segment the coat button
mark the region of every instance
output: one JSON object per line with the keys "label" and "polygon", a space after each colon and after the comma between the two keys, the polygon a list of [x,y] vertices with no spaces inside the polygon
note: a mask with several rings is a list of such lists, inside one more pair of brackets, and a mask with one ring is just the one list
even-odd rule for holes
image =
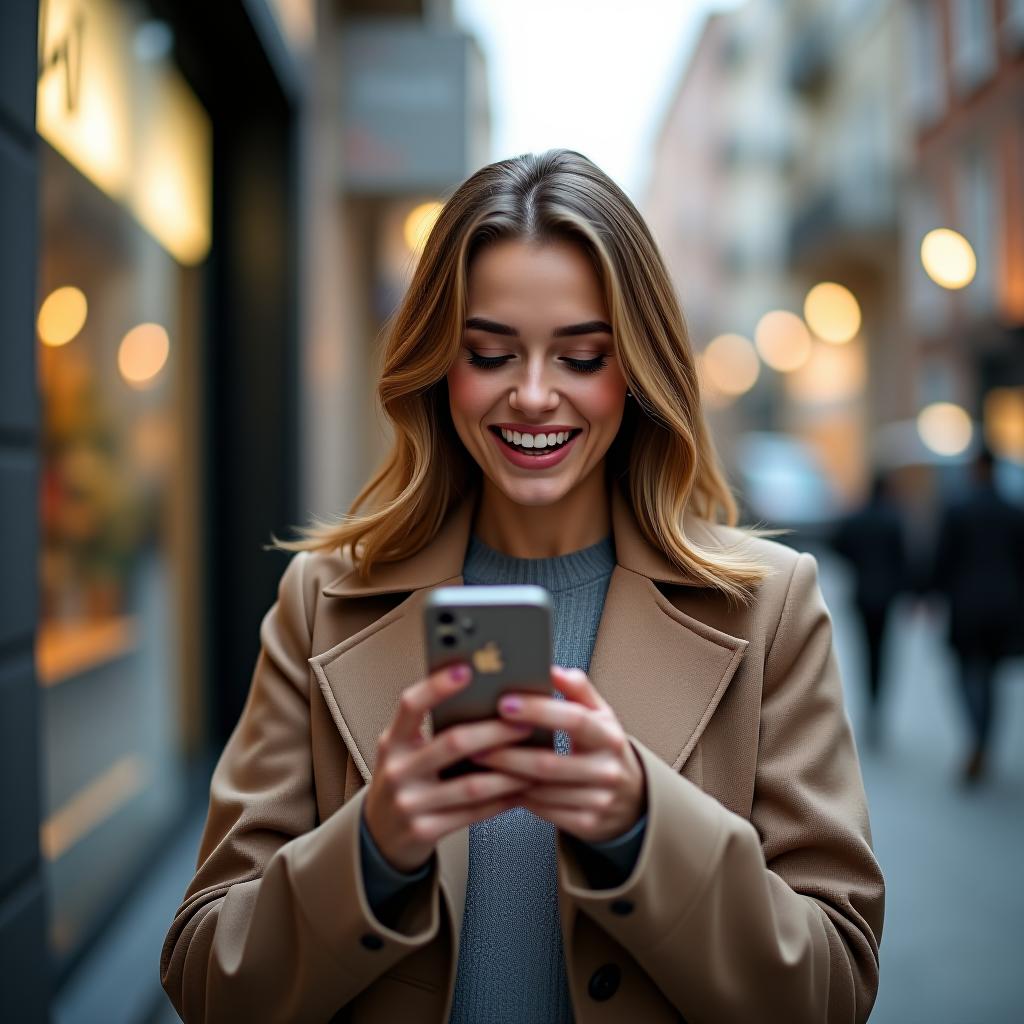
{"label": "coat button", "polygon": [[588,985],[588,993],[596,1001],[604,1001],[612,997],[618,989],[621,978],[621,971],[617,964],[606,964],[596,970],[590,979]]}
{"label": "coat button", "polygon": [[621,916],[630,914],[634,909],[634,902],[624,899],[615,899],[610,906],[610,910],[614,913]]}
{"label": "coat button", "polygon": [[378,936],[371,933],[363,934],[360,940],[362,945],[369,950],[379,950],[383,945],[383,940]]}

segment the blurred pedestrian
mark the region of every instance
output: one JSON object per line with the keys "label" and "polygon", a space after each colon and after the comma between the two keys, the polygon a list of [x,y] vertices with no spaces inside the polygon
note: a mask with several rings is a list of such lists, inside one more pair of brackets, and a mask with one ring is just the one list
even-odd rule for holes
{"label": "blurred pedestrian", "polygon": [[881,737],[882,654],[890,610],[895,599],[902,591],[910,589],[910,567],[901,511],[891,496],[886,475],[880,470],[875,473],[867,502],[840,521],[832,537],[832,547],[851,565],[855,578],[854,604],[863,627],[867,652],[868,709],[867,738],[869,746],[877,747]]}
{"label": "blurred pedestrian", "polygon": [[963,781],[973,783],[985,774],[994,700],[994,678],[1000,661],[1020,645],[1020,632],[1024,627],[1024,511],[1000,496],[993,479],[994,456],[984,447],[972,465],[973,486],[967,494],[950,503],[943,513],[935,547],[930,587],[944,595],[949,607],[948,638],[958,660],[958,681],[972,734],[972,748],[963,768]]}

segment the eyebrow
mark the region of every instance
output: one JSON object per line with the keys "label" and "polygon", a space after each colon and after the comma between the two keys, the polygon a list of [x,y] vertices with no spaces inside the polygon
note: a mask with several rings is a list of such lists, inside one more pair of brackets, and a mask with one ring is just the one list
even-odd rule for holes
{"label": "eyebrow", "polygon": [[[601,333],[612,334],[612,329],[609,324],[601,320],[594,320],[581,323],[557,328],[552,332],[554,337],[568,337]],[[474,329],[498,335],[513,337],[519,337],[519,332],[513,327],[499,323],[480,317],[471,317],[465,321],[465,329]]]}

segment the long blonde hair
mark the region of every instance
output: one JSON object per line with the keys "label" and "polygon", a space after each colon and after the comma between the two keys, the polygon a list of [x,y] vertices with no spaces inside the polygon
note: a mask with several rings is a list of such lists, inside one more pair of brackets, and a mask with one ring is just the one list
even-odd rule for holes
{"label": "long blonde hair", "polygon": [[707,520],[736,527],[738,511],[705,422],[694,356],[685,321],[654,239],[630,198],[590,160],[574,150],[552,149],[540,155],[526,154],[484,166],[458,187],[444,205],[428,237],[405,296],[385,325],[383,358],[377,388],[379,400],[394,429],[393,447],[383,463],[355,498],[347,515],[298,529],[303,540],[275,540],[271,547],[292,551],[347,549],[364,583],[375,563],[402,560],[431,542],[452,505],[479,481],[480,470],[458,437],[450,416],[446,376],[459,351],[466,312],[468,268],[481,247],[498,240],[515,239],[538,244],[555,240],[574,240],[588,255],[603,285],[608,303],[618,359],[635,401],[628,401],[620,429],[607,455],[608,476],[623,488],[644,535],[679,569],[735,600],[750,602],[754,586],[773,570],[744,551],[743,538],[785,532],[744,526],[739,544],[703,549],[684,534],[683,519],[687,509]]}

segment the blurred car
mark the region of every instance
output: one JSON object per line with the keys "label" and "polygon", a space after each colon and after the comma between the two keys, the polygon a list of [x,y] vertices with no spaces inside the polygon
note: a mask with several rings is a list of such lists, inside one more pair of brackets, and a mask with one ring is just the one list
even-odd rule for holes
{"label": "blurred car", "polygon": [[842,511],[836,490],[811,446],[801,439],[786,434],[766,431],[753,431],[740,436],[736,446],[736,461],[740,479],[740,498],[743,506],[745,522],[763,522],[766,526],[791,528],[795,532],[777,539],[791,544],[798,540],[825,541],[830,536],[835,519]]}

